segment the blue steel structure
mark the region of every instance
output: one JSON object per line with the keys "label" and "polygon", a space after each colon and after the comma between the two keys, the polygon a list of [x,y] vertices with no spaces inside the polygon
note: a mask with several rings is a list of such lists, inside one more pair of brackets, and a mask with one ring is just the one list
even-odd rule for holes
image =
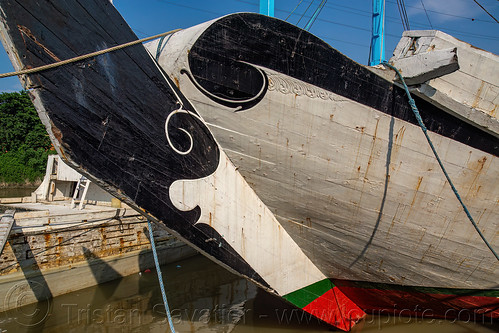
{"label": "blue steel structure", "polygon": [[369,66],[377,65],[385,61],[384,40],[384,18],[385,0],[372,0],[373,7],[372,22],[372,34],[371,47],[369,59]]}
{"label": "blue steel structure", "polygon": [[260,14],[262,14],[273,17],[274,15],[274,0],[260,0]]}

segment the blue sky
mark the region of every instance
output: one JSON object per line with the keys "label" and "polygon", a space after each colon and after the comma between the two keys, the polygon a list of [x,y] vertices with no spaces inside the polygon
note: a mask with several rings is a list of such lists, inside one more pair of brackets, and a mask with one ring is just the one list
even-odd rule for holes
{"label": "blue sky", "polygon": [[[257,12],[260,0],[114,0],[115,6],[131,27],[140,38],[179,28],[185,28],[232,12]],[[499,25],[472,0],[405,0],[406,9],[411,29],[416,30],[435,28],[446,32],[457,38],[499,55]],[[310,31],[344,54],[362,64],[367,64],[368,59],[371,29],[371,0],[329,0]],[[275,16],[303,27],[321,0],[275,0]],[[389,58],[401,35],[403,30],[396,0],[386,0],[386,54]],[[18,79],[14,78],[0,79],[0,92],[17,91],[22,89]],[[494,17],[499,18],[499,0],[478,0]],[[0,52],[0,72],[11,72],[13,68],[5,52]]]}

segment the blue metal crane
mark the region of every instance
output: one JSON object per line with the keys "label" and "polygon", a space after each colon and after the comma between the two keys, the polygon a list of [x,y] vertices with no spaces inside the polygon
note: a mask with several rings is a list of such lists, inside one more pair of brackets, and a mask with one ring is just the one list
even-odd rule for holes
{"label": "blue metal crane", "polygon": [[371,47],[369,59],[369,66],[377,65],[385,61],[384,40],[384,18],[385,0],[372,0],[373,7],[372,22],[372,32]]}
{"label": "blue metal crane", "polygon": [[260,0],[260,14],[262,14],[273,17],[274,15],[274,0]]}

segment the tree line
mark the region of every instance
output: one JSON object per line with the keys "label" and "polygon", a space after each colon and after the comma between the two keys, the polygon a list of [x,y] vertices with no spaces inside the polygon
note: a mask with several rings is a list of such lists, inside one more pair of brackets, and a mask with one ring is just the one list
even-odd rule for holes
{"label": "tree line", "polygon": [[45,128],[38,117],[37,113],[26,91],[20,91],[22,92],[0,93],[0,185],[19,185],[39,182],[44,177],[47,159],[49,154],[55,153]]}

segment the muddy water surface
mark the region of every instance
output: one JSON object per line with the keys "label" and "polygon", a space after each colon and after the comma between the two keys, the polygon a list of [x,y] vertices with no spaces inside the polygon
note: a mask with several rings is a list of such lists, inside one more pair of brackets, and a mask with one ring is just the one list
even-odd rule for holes
{"label": "muddy water surface", "polygon": [[[228,272],[200,255],[189,259],[162,267],[163,276],[176,332],[232,332],[236,333],[259,332],[288,333],[329,332],[330,327],[311,318],[304,313],[259,289],[249,282]],[[58,297],[53,299],[6,312],[0,314],[0,332],[61,332],[169,332],[156,273],[152,270]],[[353,332],[403,332],[426,333],[458,332],[467,333],[490,333],[499,331],[499,325],[487,323],[457,322],[415,318],[399,318],[391,316],[369,316],[354,328]],[[19,302],[22,302],[22,294],[16,293]]]}

